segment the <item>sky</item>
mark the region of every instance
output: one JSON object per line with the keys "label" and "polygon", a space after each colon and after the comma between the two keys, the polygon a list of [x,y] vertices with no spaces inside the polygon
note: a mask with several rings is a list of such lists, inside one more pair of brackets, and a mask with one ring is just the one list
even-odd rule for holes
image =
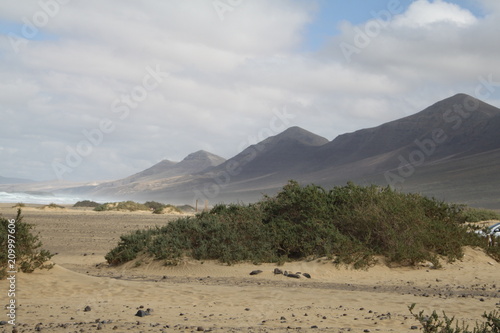
{"label": "sky", "polygon": [[293,126],[298,126],[331,140],[341,134],[375,126],[416,113],[438,101],[458,93],[466,93],[500,108],[500,0],[272,0],[136,0],[25,0],[3,0],[0,4],[0,176],[32,179],[38,181],[58,180],[86,182],[119,179],[143,170],[164,159],[179,161],[189,154],[202,149],[226,158],[232,157],[248,146]]}

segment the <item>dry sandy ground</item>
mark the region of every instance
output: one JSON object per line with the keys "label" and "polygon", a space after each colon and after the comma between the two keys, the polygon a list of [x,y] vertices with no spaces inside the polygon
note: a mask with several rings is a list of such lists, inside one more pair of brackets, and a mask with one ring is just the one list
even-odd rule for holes
{"label": "dry sandy ground", "polygon": [[[95,212],[87,210],[43,210],[27,207],[23,212],[26,222],[34,224],[46,249],[58,253],[52,260],[57,264],[53,269],[37,271],[31,274],[17,274],[16,289],[18,332],[93,332],[99,330],[103,332],[192,332],[201,331],[224,332],[415,332],[421,327],[408,311],[408,306],[416,302],[416,310],[445,312],[471,324],[484,313],[500,308],[500,264],[476,249],[466,249],[464,259],[437,270],[423,266],[416,268],[389,268],[380,264],[364,272],[336,267],[328,260],[288,263],[279,268],[290,271],[309,273],[313,278],[294,279],[272,273],[275,265],[268,264],[256,266],[251,264],[227,266],[216,263],[187,261],[179,266],[166,267],[146,259],[115,268],[108,268],[103,256],[117,244],[121,234],[140,228],[146,228],[166,223],[175,217],[145,213]],[[7,218],[15,217],[15,210],[4,204],[0,206],[0,213]],[[3,304],[7,304],[8,283],[0,280],[0,292]],[[152,309],[151,315],[144,317],[135,316],[138,310]],[[12,326],[0,326],[0,332],[12,332]],[[250,276],[250,272],[257,269],[262,270],[262,274]],[[0,319],[6,321],[6,309]],[[89,305],[90,311],[83,310]]]}

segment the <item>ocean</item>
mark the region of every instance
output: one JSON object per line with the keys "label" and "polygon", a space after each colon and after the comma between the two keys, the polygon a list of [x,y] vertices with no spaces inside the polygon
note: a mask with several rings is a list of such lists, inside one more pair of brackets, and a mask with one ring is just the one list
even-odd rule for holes
{"label": "ocean", "polygon": [[21,203],[44,204],[48,204],[52,203],[59,204],[73,204],[84,199],[76,197],[64,196],[56,195],[49,193],[29,193],[15,192],[11,193],[5,192],[0,192],[0,203]]}

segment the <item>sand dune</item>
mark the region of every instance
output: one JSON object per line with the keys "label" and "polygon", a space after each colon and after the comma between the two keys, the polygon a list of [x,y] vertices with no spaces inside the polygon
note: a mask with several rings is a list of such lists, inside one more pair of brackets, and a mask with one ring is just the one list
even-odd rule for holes
{"label": "sand dune", "polygon": [[[168,217],[142,214],[78,212],[69,209],[57,212],[32,209],[25,211],[25,221],[36,225],[46,249],[60,253],[52,259],[56,264],[55,268],[17,276],[18,326],[19,331],[34,332],[37,325],[45,332],[89,332],[99,329],[104,332],[188,332],[200,330],[219,332],[358,332],[413,332],[412,326],[421,327],[411,316],[407,308],[411,303],[417,303],[416,309],[429,312],[435,309],[471,323],[484,313],[499,308],[500,285],[497,285],[500,265],[477,249],[467,248],[463,260],[449,264],[438,270],[423,266],[415,268],[389,268],[383,265],[378,265],[366,271],[358,271],[334,265],[327,259],[284,264],[280,269],[295,272],[308,272],[313,278],[294,279],[272,273],[276,265],[241,264],[229,266],[213,262],[186,261],[177,266],[166,266],[146,258],[119,267],[109,268],[104,262],[104,254],[115,245],[121,233],[140,227],[145,228],[168,222]],[[137,310],[153,309],[149,316],[136,317]],[[1,208],[2,215],[8,217],[15,213],[9,208]],[[0,290],[8,290],[7,281],[0,281]],[[0,326],[0,331],[11,332],[11,326]],[[257,269],[262,270],[261,274],[250,276],[250,272]]]}

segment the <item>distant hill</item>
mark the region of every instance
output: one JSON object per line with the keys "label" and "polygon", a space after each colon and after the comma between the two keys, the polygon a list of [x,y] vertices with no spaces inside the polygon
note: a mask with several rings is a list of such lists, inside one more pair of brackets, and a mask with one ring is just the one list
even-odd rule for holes
{"label": "distant hill", "polygon": [[180,162],[163,161],[145,170],[124,179],[102,184],[91,189],[86,188],[87,193],[99,196],[118,196],[122,198],[167,201],[175,203],[192,203],[197,199],[208,200],[212,203],[241,201],[248,202],[258,200],[263,193],[273,194],[291,178],[304,183],[313,183],[327,187],[346,183],[350,180],[363,184],[374,183],[383,186],[391,185],[404,191],[415,191],[447,200],[470,203],[474,205],[500,209],[500,174],[498,167],[500,160],[500,109],[464,94],[458,94],[434,104],[418,113],[374,127],[340,135],[331,141],[299,127],[292,127],[245,149],[240,153],[227,160],[203,151],[193,153]]}
{"label": "distant hill", "polygon": [[162,184],[169,179],[176,179],[182,176],[196,174],[207,170],[223,163],[225,159],[221,157],[203,150],[187,155],[181,162],[174,162],[167,160],[162,161],[145,170],[123,179],[110,182],[103,183],[91,189],[92,195],[109,196],[120,194],[131,194],[142,191],[153,191],[162,187]]}

